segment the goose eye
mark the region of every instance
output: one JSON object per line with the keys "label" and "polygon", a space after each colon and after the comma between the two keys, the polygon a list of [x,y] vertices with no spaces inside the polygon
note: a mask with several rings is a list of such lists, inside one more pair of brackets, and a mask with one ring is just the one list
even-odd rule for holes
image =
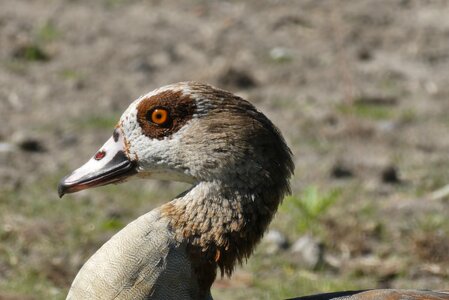
{"label": "goose eye", "polygon": [[157,108],[150,112],[149,120],[153,123],[159,125],[163,125],[167,123],[169,119],[169,115],[167,110],[162,108]]}

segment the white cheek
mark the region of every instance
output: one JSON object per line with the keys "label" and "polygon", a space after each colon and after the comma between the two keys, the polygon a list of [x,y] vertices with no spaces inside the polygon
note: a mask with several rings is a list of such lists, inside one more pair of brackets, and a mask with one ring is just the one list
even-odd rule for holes
{"label": "white cheek", "polygon": [[160,139],[153,139],[141,134],[133,141],[131,146],[132,152],[136,153],[139,158],[139,163],[143,165],[147,168],[156,169],[160,168],[167,169],[174,168],[179,165],[177,152],[180,147],[179,141],[180,141],[179,135],[176,133],[169,138]]}

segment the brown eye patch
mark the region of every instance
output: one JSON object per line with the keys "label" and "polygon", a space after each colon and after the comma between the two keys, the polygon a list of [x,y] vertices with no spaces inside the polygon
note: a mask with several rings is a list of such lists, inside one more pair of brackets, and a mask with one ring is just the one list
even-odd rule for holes
{"label": "brown eye patch", "polygon": [[183,95],[182,91],[176,91],[168,90],[142,100],[137,107],[137,120],[144,134],[150,138],[163,139],[163,138],[171,135],[177,131],[191,119],[196,109],[195,101],[187,95]]}

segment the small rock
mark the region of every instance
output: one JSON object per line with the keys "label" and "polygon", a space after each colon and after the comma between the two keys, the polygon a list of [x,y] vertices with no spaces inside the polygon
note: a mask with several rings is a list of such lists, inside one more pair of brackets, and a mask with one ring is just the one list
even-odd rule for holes
{"label": "small rock", "polygon": [[67,84],[70,89],[78,90],[81,90],[85,88],[86,86],[86,82],[82,79],[74,79],[73,80],[69,80],[68,79]]}
{"label": "small rock", "polygon": [[44,152],[45,150],[45,149],[41,143],[37,140],[33,139],[27,139],[29,140],[25,140],[18,145],[20,148],[21,149],[27,152]]}
{"label": "small rock", "polygon": [[256,86],[256,83],[252,76],[247,72],[242,70],[237,70],[233,68],[229,68],[225,73],[220,76],[219,80],[220,84],[227,86],[235,87],[243,89],[250,88]]}
{"label": "small rock", "polygon": [[402,183],[399,177],[397,169],[393,166],[389,166],[383,170],[381,175],[381,179],[383,183],[396,184]]}
{"label": "small rock", "polygon": [[397,123],[392,121],[388,121],[390,120],[386,121],[382,121],[378,122],[376,126],[379,131],[386,132],[391,132],[397,128]]}
{"label": "small rock", "polygon": [[287,238],[280,232],[276,230],[269,230],[267,234],[264,236],[263,241],[262,241],[265,252],[269,254],[274,254],[282,250],[287,248],[289,244]]}
{"label": "small rock", "polygon": [[115,207],[110,207],[112,208],[107,209],[106,214],[109,219],[119,219],[123,217],[123,213],[119,208]]}
{"label": "small rock", "polygon": [[145,59],[143,58],[133,62],[131,66],[132,69],[139,72],[149,74],[147,73],[151,73],[157,69],[154,65]]}
{"label": "small rock", "polygon": [[313,269],[317,267],[322,263],[323,259],[324,248],[322,244],[311,236],[309,235],[305,235],[297,240],[291,247],[291,252],[299,256],[300,261],[307,267]]}
{"label": "small rock", "polygon": [[349,178],[353,177],[354,174],[353,173],[349,168],[341,164],[335,164],[331,171],[331,177],[340,179],[345,178]]}
{"label": "small rock", "polygon": [[401,0],[400,2],[399,0],[399,5],[405,8],[409,7],[411,2],[410,0]]}
{"label": "small rock", "polygon": [[277,62],[284,62],[292,60],[292,57],[288,50],[284,48],[280,47],[276,47],[270,50],[270,55],[271,59]]}
{"label": "small rock", "polygon": [[0,153],[6,153],[13,152],[15,148],[14,145],[11,144],[6,142],[0,142]]}
{"label": "small rock", "polygon": [[437,94],[439,89],[437,84],[433,81],[427,81],[424,83],[424,87],[427,92],[431,95]]}
{"label": "small rock", "polygon": [[341,268],[343,263],[342,258],[340,257],[338,257],[329,253],[325,254],[327,255],[324,255],[323,259],[327,265],[337,270]]}
{"label": "small rock", "polygon": [[327,125],[332,126],[337,126],[339,122],[338,116],[330,114],[328,115],[327,115],[323,118],[323,122]]}
{"label": "small rock", "polygon": [[373,57],[372,53],[371,52],[368,48],[362,48],[357,51],[357,58],[361,61],[368,61],[372,59]]}
{"label": "small rock", "polygon": [[78,137],[76,134],[70,133],[64,133],[66,134],[62,134],[60,140],[62,145],[67,147],[70,146],[75,145],[78,141]]}
{"label": "small rock", "polygon": [[32,137],[21,132],[18,132],[13,135],[12,140],[21,150],[28,152],[44,152],[45,148],[40,141],[35,138]]}

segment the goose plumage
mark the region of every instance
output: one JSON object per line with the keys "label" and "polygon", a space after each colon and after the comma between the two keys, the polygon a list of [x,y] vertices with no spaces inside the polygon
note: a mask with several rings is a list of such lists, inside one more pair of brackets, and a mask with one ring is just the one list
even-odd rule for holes
{"label": "goose plumage", "polygon": [[[83,266],[72,283],[67,299],[212,299],[210,289],[218,271],[222,274],[231,275],[235,265],[248,258],[264,233],[284,196],[290,192],[289,181],[294,169],[291,152],[279,131],[268,118],[247,101],[231,93],[198,82],[182,82],[157,89],[135,100],[122,115],[110,138],[88,162],[61,180],[58,189],[60,196],[96,186],[122,182],[134,177],[182,181],[192,184],[191,188],[169,202],[136,219],[107,241]],[[409,298],[410,294],[423,296],[426,292],[402,291],[393,293],[402,293],[403,298],[395,298],[387,293],[368,293],[365,298],[343,295],[341,299],[449,299],[446,293],[435,293],[441,298]],[[331,299],[321,295],[311,299]]]}

